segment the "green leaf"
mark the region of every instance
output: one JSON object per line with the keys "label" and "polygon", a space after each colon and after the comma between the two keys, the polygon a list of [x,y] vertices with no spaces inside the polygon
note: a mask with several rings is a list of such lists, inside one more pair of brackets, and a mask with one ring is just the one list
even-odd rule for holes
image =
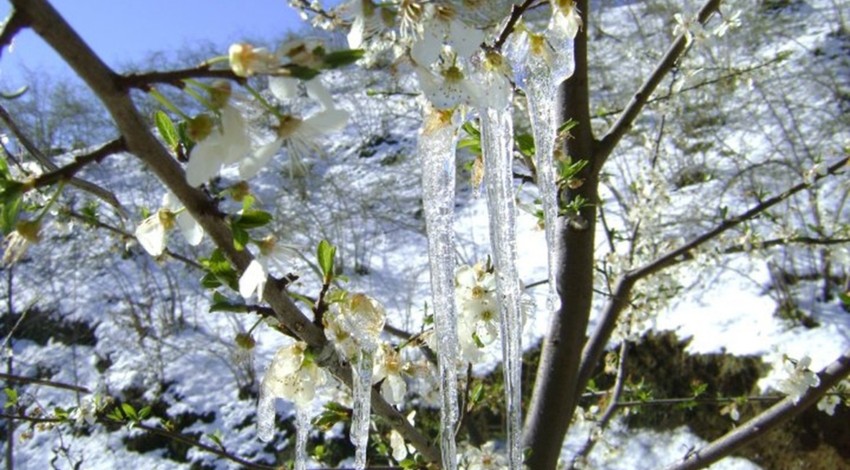
{"label": "green leaf", "polygon": [[244,250],[250,240],[250,236],[246,230],[239,226],[235,225],[232,228],[234,244],[234,248],[239,251]]}
{"label": "green leaf", "polygon": [[213,433],[207,435],[208,438],[221,448],[224,449],[224,445],[223,443],[221,430],[217,430]]}
{"label": "green leaf", "polygon": [[283,67],[288,70],[291,77],[306,81],[310,80],[314,78],[320,74],[319,71],[311,68],[297,65],[293,64],[288,64]]}
{"label": "green leaf", "polygon": [[475,386],[472,391],[470,397],[470,405],[473,405],[479,402],[483,396],[484,392],[484,388],[483,383],[478,382]]}
{"label": "green leaf", "polygon": [[161,136],[170,149],[175,149],[181,141],[173,122],[167,114],[160,110],[154,112],[154,120],[157,128]]}
{"label": "green leaf", "polygon": [[325,283],[329,283],[333,277],[334,269],[334,259],[336,248],[330,244],[327,240],[322,240],[319,244],[317,250],[317,259],[323,275],[323,280]]}
{"label": "green leaf", "polygon": [[4,234],[8,234],[14,231],[22,205],[22,195],[21,188],[22,186],[19,182],[14,184],[8,184],[0,194],[0,208],[2,220],[0,220],[1,227]]}
{"label": "green leaf", "polygon": [[136,411],[132,405],[128,403],[124,403],[122,404],[121,405],[121,409],[125,416],[131,419],[136,420],[138,419],[138,415]]}
{"label": "green leaf", "polygon": [[274,218],[271,214],[265,211],[259,210],[245,210],[235,218],[231,224],[234,228],[237,227],[244,229],[254,229],[268,224]]}
{"label": "green leaf", "polygon": [[125,419],[122,413],[121,412],[120,408],[116,407],[117,408],[113,408],[107,415],[107,418],[117,422],[123,422]]}
{"label": "green leaf", "polygon": [[148,405],[139,410],[139,420],[143,420],[150,416],[152,410],[151,406]]}
{"label": "green leaf", "polygon": [[243,313],[247,311],[247,308],[243,301],[235,301],[216,291],[213,295],[212,305],[210,307],[209,312],[228,312]]}
{"label": "green leaf", "polygon": [[515,141],[518,149],[520,153],[524,156],[528,158],[533,158],[535,151],[535,146],[533,137],[529,134],[525,133],[523,134],[517,134],[515,137]]}
{"label": "green leaf", "polygon": [[202,285],[206,288],[216,288],[224,285],[238,291],[238,275],[230,263],[219,249],[215,249],[209,258],[199,260],[201,264],[208,273],[201,280]]}
{"label": "green leaf", "polygon": [[325,55],[323,59],[327,67],[331,69],[342,67],[351,64],[355,62],[364,56],[366,50],[360,49],[350,49],[348,50],[341,50],[332,52]]}
{"label": "green leaf", "polygon": [[17,405],[19,397],[17,391],[11,388],[4,388],[4,392],[7,398],[5,405],[4,403],[4,408],[8,408]]}

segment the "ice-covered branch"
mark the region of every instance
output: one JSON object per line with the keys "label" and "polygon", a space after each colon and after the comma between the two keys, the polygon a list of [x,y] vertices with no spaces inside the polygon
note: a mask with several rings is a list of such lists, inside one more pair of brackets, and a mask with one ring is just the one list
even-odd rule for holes
{"label": "ice-covered branch", "polygon": [[[634,121],[640,114],[658,85],[675,66],[678,60],[687,49],[688,42],[688,33],[684,32],[676,38],[652,73],[634,94],[621,115],[601,140],[595,151],[598,158],[597,167],[600,167],[615,148],[621,139],[631,127]],[[705,24],[708,20],[719,8],[722,0],[708,0],[699,11],[696,19],[701,24]]]}
{"label": "ice-covered branch", "polygon": [[811,406],[815,404],[834,386],[850,374],[850,351],[849,350],[818,374],[820,384],[810,388],[800,397],[788,397],[701,449],[691,452],[680,462],[669,466],[667,470],[688,470],[704,468],[728,455],[798,415]]}
{"label": "ice-covered branch", "polygon": [[[33,28],[76,72],[107,108],[126,143],[128,151],[142,160],[171,192],[182,202],[188,212],[199,224],[240,273],[246,269],[253,259],[247,250],[238,251],[234,246],[231,229],[217,209],[213,201],[202,191],[187,183],[184,170],[155,137],[146,121],[138,112],[127,88],[121,86],[121,77],[112,70],[99,58],[46,0],[11,0],[14,6]],[[320,353],[322,365],[342,382],[350,386],[352,382],[350,366],[340,359],[326,339],[323,330],[312,323],[286,294],[276,289],[264,289],[264,300],[272,307],[278,320],[289,328],[312,348]],[[372,408],[411,443],[428,461],[440,461],[439,451],[396,410],[377,393],[372,392]]]}

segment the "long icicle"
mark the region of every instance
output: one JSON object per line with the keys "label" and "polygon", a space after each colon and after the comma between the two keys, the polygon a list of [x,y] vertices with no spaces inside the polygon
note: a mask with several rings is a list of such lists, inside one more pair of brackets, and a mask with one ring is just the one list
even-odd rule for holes
{"label": "long icicle", "polygon": [[514,197],[512,164],[513,160],[513,125],[509,95],[506,100],[509,105],[501,109],[487,108],[480,111],[483,150],[485,165],[485,181],[487,193],[492,253],[497,276],[497,291],[499,302],[505,390],[508,417],[507,422],[508,455],[511,469],[522,469],[522,446],[521,378],[522,366],[522,349],[521,344],[522,324],[520,283],[517,269],[516,230],[516,209]]}
{"label": "long icicle", "polygon": [[429,250],[432,298],[436,330],[440,383],[441,407],[441,425],[440,429],[443,470],[456,470],[457,456],[454,434],[458,416],[456,367],[458,354],[457,314],[455,304],[454,273],[455,269],[453,219],[455,191],[455,165],[456,127],[452,122],[452,112],[428,110],[418,144],[418,151],[422,164],[423,201]]}
{"label": "long icicle", "polygon": [[296,405],[296,424],[295,422],[296,432],[295,461],[294,470],[306,470],[308,461],[307,444],[307,440],[311,425],[308,412],[306,406]]}
{"label": "long icicle", "polygon": [[350,440],[355,446],[355,458],[354,469],[359,470],[365,469],[367,461],[367,451],[371,413],[371,388],[374,348],[362,348],[355,364],[353,364],[354,372],[352,388],[353,412],[351,425]]}
{"label": "long icicle", "polygon": [[556,233],[556,222],[558,213],[557,186],[555,173],[554,150],[557,118],[554,105],[557,101],[557,87],[552,81],[547,69],[540,74],[529,76],[526,88],[526,94],[535,146],[535,160],[538,188],[544,211],[544,225],[548,258],[548,277],[549,293],[547,299],[547,309],[553,313],[558,307],[558,298],[556,290],[556,251],[552,248],[557,246]]}

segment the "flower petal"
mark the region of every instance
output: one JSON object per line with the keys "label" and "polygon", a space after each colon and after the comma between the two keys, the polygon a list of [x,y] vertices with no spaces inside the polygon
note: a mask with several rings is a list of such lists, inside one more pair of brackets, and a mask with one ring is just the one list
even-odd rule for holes
{"label": "flower petal", "polygon": [[256,175],[272,158],[281,148],[283,143],[283,139],[279,138],[271,142],[262,146],[249,157],[244,159],[240,164],[239,169],[240,178],[244,179],[248,179]]}
{"label": "flower petal", "polygon": [[194,246],[199,245],[203,238],[204,232],[203,228],[195,220],[189,213],[184,210],[178,214],[177,213],[176,220],[177,224],[182,234],[189,245]]}
{"label": "flower petal", "polygon": [[144,249],[152,256],[156,257],[161,255],[164,251],[165,247],[165,229],[160,222],[158,213],[155,214],[145,219],[135,230],[135,236]]}
{"label": "flower petal", "polygon": [[255,259],[251,262],[242,275],[239,280],[239,291],[243,298],[248,299],[256,292],[259,299],[262,299],[263,292],[266,281],[267,275],[263,266]]}

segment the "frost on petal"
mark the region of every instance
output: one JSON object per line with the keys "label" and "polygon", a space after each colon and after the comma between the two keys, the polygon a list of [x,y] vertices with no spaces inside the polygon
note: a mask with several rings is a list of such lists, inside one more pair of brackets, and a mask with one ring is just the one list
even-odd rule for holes
{"label": "frost on petal", "polygon": [[251,262],[242,275],[239,280],[239,291],[243,298],[248,299],[256,292],[259,299],[262,299],[263,292],[266,281],[267,275],[264,267],[256,259]]}
{"label": "frost on petal", "polygon": [[200,244],[203,238],[204,232],[203,228],[195,220],[189,213],[184,210],[184,211],[177,214],[176,221],[179,229],[189,245],[196,246]]}
{"label": "frost on petal", "polygon": [[442,50],[443,44],[442,37],[438,29],[426,26],[423,32],[422,38],[413,45],[411,49],[411,56],[416,63],[422,66],[428,66],[437,61]]}
{"label": "frost on petal", "polygon": [[135,236],[144,249],[152,256],[156,257],[161,255],[164,251],[165,247],[165,239],[166,235],[165,228],[160,221],[159,214],[155,214],[145,219],[135,230]]}
{"label": "frost on petal", "polygon": [[298,80],[291,77],[285,77],[273,76],[269,78],[269,90],[276,99],[280,101],[287,101],[295,97],[297,93],[297,88]]}
{"label": "frost on petal", "polygon": [[239,170],[240,178],[244,179],[248,179],[256,175],[272,158],[281,148],[283,144],[283,139],[279,138],[271,142],[262,146],[258,149],[250,156],[246,158],[240,163]]}
{"label": "frost on petal", "polygon": [[448,41],[460,57],[469,58],[477,51],[483,42],[485,37],[485,33],[468,25],[456,19],[449,24]]}

